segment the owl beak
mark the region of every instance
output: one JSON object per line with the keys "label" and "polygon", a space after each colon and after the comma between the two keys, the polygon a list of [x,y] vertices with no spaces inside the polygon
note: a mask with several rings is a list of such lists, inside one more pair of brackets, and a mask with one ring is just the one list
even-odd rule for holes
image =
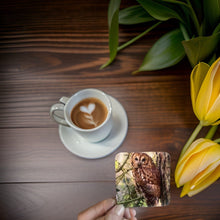
{"label": "owl beak", "polygon": [[138,167],[141,167],[141,162],[138,162]]}

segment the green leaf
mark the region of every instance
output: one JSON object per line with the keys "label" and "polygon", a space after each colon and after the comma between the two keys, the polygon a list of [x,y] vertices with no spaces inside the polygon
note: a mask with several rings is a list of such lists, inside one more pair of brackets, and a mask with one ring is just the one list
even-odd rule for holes
{"label": "green leaf", "polygon": [[175,18],[181,21],[182,21],[182,19],[179,15],[176,10],[173,9],[174,7],[162,1],[156,0],[137,0],[142,7],[153,17],[158,20],[165,21],[172,18]]}
{"label": "green leaf", "polygon": [[199,61],[205,60],[204,59],[213,54],[217,48],[220,38],[220,32],[217,33],[210,36],[201,36],[185,41],[182,42],[183,45],[188,58],[193,68]]}
{"label": "green leaf", "polygon": [[218,34],[216,33],[220,32],[220,22],[215,28],[212,34]]}
{"label": "green leaf", "polygon": [[[192,7],[195,12],[195,13],[197,16],[200,22],[202,22],[202,18],[204,17],[203,12],[203,2],[202,2],[203,0],[187,0],[187,4],[189,5],[190,3]],[[209,2],[209,0],[205,0],[205,1]]]}
{"label": "green leaf", "polygon": [[143,62],[138,71],[134,72],[135,73],[140,71],[144,71],[157,70],[169,67],[176,64],[177,63],[181,60],[182,60],[185,54],[184,49],[181,43],[184,39],[180,29],[176,29],[162,36],[152,47],[146,55]]}
{"label": "green leaf", "polygon": [[119,11],[119,24],[130,25],[136,24],[143,23],[155,20],[152,16],[148,14],[146,10],[144,9],[139,5],[134,5],[136,6],[132,6]]}
{"label": "green leaf", "polygon": [[213,30],[216,25],[219,24],[220,20],[220,0],[203,0],[203,6],[204,16],[206,29],[207,33],[209,31],[208,35],[209,34],[213,31]]}
{"label": "green leaf", "polygon": [[118,51],[122,50],[123,49],[136,41],[148,33],[155,28],[160,24],[163,22],[160,21],[150,27],[146,30],[137,36],[133,38],[127,42],[123,44],[118,47]]}
{"label": "green leaf", "polygon": [[[200,12],[201,11],[201,2],[197,0],[186,1],[172,0],[163,0],[163,2],[166,2],[174,4],[179,7],[176,7],[174,8],[178,14],[182,19],[181,22],[184,26],[184,28],[187,32],[189,36],[193,36],[194,34],[198,34],[197,31],[198,29],[199,31],[199,24],[195,13],[195,9],[193,8],[191,3],[195,3],[193,2],[196,1],[196,10],[197,8]],[[202,13],[198,13],[200,14]],[[196,29],[195,27],[196,25]]]}
{"label": "green leaf", "polygon": [[118,42],[119,23],[118,22],[119,14],[120,0],[111,0],[109,4],[108,11],[108,17],[109,35],[109,57],[110,57],[107,63],[103,64],[100,69],[102,69],[112,63],[112,62],[115,58],[117,54]]}
{"label": "green leaf", "polygon": [[115,14],[116,13],[120,10],[119,9],[121,1],[119,0],[110,0],[108,8],[108,24],[110,29],[111,25],[111,24],[113,20],[113,17]]}
{"label": "green leaf", "polygon": [[214,63],[217,58],[217,57],[216,53],[214,53],[207,63],[208,63],[211,67],[212,63]]}

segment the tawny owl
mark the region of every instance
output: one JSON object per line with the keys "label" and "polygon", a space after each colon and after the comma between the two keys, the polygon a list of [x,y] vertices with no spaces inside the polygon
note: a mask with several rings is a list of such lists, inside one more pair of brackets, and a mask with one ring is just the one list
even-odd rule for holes
{"label": "tawny owl", "polygon": [[145,153],[132,153],[131,157],[131,161],[132,167],[133,167],[132,172],[135,182],[137,191],[144,196],[145,199],[148,206],[153,206],[157,204],[161,195],[161,177],[159,169],[157,168],[152,159],[152,158]]}

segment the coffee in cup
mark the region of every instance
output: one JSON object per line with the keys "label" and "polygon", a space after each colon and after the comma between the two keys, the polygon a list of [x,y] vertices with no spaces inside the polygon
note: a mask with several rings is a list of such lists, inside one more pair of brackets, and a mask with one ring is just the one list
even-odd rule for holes
{"label": "coffee in cup", "polygon": [[108,112],[107,108],[103,102],[97,98],[91,97],[92,98],[88,98],[84,99],[74,106],[71,113],[71,118],[74,124],[80,128],[85,129],[92,129],[97,127],[102,124],[105,120],[107,116]]}
{"label": "coffee in cup", "polygon": [[50,110],[50,116],[58,123],[62,125],[67,126],[71,128],[78,133],[87,140],[91,142],[97,142],[102,140],[106,138],[109,134],[112,128],[112,109],[111,102],[108,96],[103,92],[99,90],[95,89],[85,89],[79,91],[69,98],[67,97],[63,97],[60,99],[60,103],[57,103],[52,106]]}

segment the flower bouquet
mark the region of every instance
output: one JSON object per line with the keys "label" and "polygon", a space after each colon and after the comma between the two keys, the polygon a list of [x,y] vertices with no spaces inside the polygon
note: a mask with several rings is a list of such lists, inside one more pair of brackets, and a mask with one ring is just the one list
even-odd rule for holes
{"label": "flower bouquet", "polygon": [[[175,180],[177,187],[183,186],[181,197],[185,195],[192,196],[198,193],[210,185],[220,177],[220,138],[215,140],[211,140],[214,135],[218,125],[220,124],[220,58],[214,62],[211,67],[205,63],[202,62],[195,66],[191,74],[191,95],[193,110],[200,122],[183,148],[175,171]],[[195,139],[197,135],[203,126],[211,126],[212,126],[205,138]]]}

